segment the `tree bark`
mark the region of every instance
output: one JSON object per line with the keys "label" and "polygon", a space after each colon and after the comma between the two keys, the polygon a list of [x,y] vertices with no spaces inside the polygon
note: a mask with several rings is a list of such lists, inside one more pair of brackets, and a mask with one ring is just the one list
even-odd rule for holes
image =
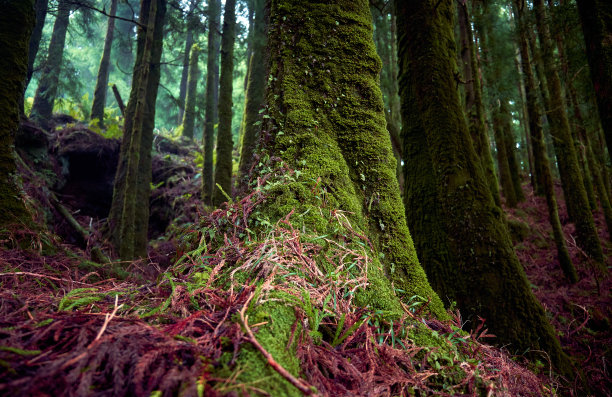
{"label": "tree bark", "polygon": [[28,67],[28,47],[31,33],[35,23],[34,0],[2,0],[0,16],[0,70],[4,71],[0,82],[0,128],[0,209],[0,229],[6,230],[7,226],[21,226],[28,223],[29,216],[21,196],[17,175],[14,150],[14,137],[19,126],[20,103],[23,93]]}
{"label": "tree bark", "polygon": [[208,51],[206,93],[205,124],[203,136],[204,144],[202,182],[202,199],[205,204],[211,204],[212,200],[214,177],[213,160],[216,114],[216,108],[218,104],[217,96],[218,90],[216,86],[218,82],[219,65],[218,60],[219,23],[220,15],[220,0],[209,0],[208,9],[208,22],[209,26],[208,39]]}
{"label": "tree bark", "polygon": [[58,14],[55,21],[47,56],[35,95],[31,115],[32,118],[45,127],[47,127],[52,114],[54,102],[56,98],[59,80],[59,76],[62,68],[64,48],[70,13],[70,5],[68,0],[59,0],[58,7]]}
{"label": "tree bark", "polygon": [[191,66],[190,57],[194,41],[194,29],[193,25],[196,23],[195,19],[198,16],[194,15],[195,8],[197,4],[197,0],[192,0],[190,6],[187,17],[186,30],[187,28],[183,59],[183,65],[180,84],[179,87],[179,95],[178,102],[179,106],[178,121],[180,124],[183,120],[186,106],[186,99],[188,88],[189,70]]}
{"label": "tree bark", "polygon": [[48,6],[48,0],[36,0],[35,8],[36,22],[30,38],[28,54],[28,68],[24,91],[25,92],[31,80],[34,70],[35,61],[39,50],[42,33],[45,22]]}
{"label": "tree bark", "polygon": [[94,92],[91,114],[91,120],[98,119],[98,126],[102,128],[104,127],[104,111],[106,103],[110,70],[110,64],[112,47],[115,27],[115,20],[114,16],[116,16],[118,0],[112,0],[110,8],[107,29],[103,51],[98,72],[96,86]]}
{"label": "tree bark", "polygon": [[603,253],[588,201],[569,124],[558,72],[554,62],[555,57],[544,4],[542,0],[534,0],[534,5],[539,36],[542,49],[542,60],[545,71],[550,100],[547,105],[552,137],[558,162],[565,199],[571,219],[576,224],[577,244],[603,268],[604,258]]}
{"label": "tree bark", "polygon": [[432,285],[437,286],[439,293],[457,301],[464,317],[469,318],[479,315],[486,319],[489,329],[497,336],[496,343],[510,345],[512,350],[539,349],[547,352],[554,367],[561,373],[568,375],[572,373],[572,369],[542,308],[533,295],[523,270],[513,250],[502,215],[494,202],[472,145],[465,119],[463,118],[455,80],[455,49],[453,31],[453,2],[449,0],[396,1],[398,21],[398,51],[400,62],[400,95],[402,102],[405,140],[407,147],[407,198],[408,216],[419,253]]}
{"label": "tree bark", "polygon": [[233,63],[236,22],[235,5],[235,0],[226,0],[225,4],[222,40],[221,55],[220,93],[219,98],[219,121],[216,150],[215,185],[213,193],[213,205],[220,206],[223,202],[227,201],[226,195],[232,195],[232,153],[233,149],[232,128],[232,110],[233,104],[232,100],[234,63]]}

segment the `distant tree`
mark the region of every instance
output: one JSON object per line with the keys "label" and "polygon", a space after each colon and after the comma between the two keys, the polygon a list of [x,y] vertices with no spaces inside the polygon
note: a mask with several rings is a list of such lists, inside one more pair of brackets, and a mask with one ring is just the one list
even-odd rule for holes
{"label": "distant tree", "polygon": [[254,26],[252,34],[252,48],[249,63],[245,103],[243,121],[243,125],[240,146],[241,150],[240,155],[238,185],[244,185],[244,182],[248,179],[248,175],[254,163],[254,150],[259,136],[261,119],[261,110],[263,105],[266,82],[265,50],[267,42],[267,23],[265,11],[265,0],[253,0],[254,14]]}
{"label": "distant tree", "polygon": [[34,0],[0,0],[0,54],[0,68],[3,74],[0,80],[0,141],[0,209],[0,230],[11,224],[20,224],[29,218],[17,182],[17,174],[14,150],[14,138],[19,125],[20,105],[28,70],[28,51],[30,36],[35,23]]}
{"label": "distant tree", "polygon": [[179,108],[179,113],[178,117],[179,123],[183,121],[183,117],[185,112],[188,87],[189,70],[191,66],[190,57],[194,41],[194,36],[195,26],[197,23],[197,17],[196,8],[200,0],[191,0],[186,19],[186,29],[185,44],[183,58],[183,64],[180,84],[179,87],[179,96],[178,100]]}
{"label": "distant tree", "polygon": [[225,3],[221,55],[220,91],[219,98],[219,121],[216,150],[216,162],[214,179],[215,183],[212,200],[214,205],[218,206],[227,200],[225,195],[231,195],[232,191],[232,153],[233,149],[232,126],[233,91],[234,51],[235,34],[236,26],[235,0],[226,0]]}
{"label": "distant tree", "polygon": [[127,74],[132,70],[134,62],[133,45],[135,36],[134,32],[135,24],[129,21],[136,18],[135,14],[138,12],[138,4],[137,0],[120,0],[117,11],[117,15],[122,18],[116,21],[116,36],[114,43],[116,48],[113,52],[114,64],[116,64],[119,70]]}
{"label": "distant tree", "polygon": [[185,109],[183,113],[182,126],[182,135],[192,140],[194,136],[194,128],[196,116],[196,108],[197,86],[199,78],[199,70],[198,63],[200,50],[198,44],[192,44],[191,53],[189,59],[189,72],[186,97],[185,105]]}
{"label": "distant tree", "polygon": [[129,101],[126,109],[124,133],[113,191],[113,197],[108,222],[112,241],[122,260],[128,260],[146,256],[151,175],[151,155],[155,114],[155,106],[160,77],[160,63],[163,44],[163,31],[166,9],[166,0],[142,0],[139,21],[147,29],[139,28],[138,35],[137,56]]}
{"label": "distant tree", "polygon": [[115,17],[117,10],[118,0],[111,0],[107,29],[104,45],[94,92],[91,114],[91,119],[97,119],[100,127],[104,127],[104,109],[106,104],[106,100],[110,70],[111,53],[115,28]]}
{"label": "distant tree", "polygon": [[517,25],[519,50],[521,57],[521,68],[525,82],[525,88],[527,103],[527,110],[534,160],[534,168],[539,170],[540,178],[540,184],[546,199],[550,225],[551,223],[559,261],[563,272],[570,282],[578,282],[578,276],[568,251],[564,235],[560,221],[550,165],[544,142],[544,136],[541,121],[541,111],[539,106],[537,89],[528,49],[527,33],[528,25],[525,16],[525,0],[514,0],[514,12]]}
{"label": "distant tree", "polygon": [[612,39],[612,3],[608,0],[577,0],[583,30],[591,76],[595,90],[599,113],[609,153],[612,154]]}
{"label": "distant tree", "polygon": [[48,8],[48,0],[35,0],[35,6],[36,22],[30,38],[28,56],[28,67],[26,80],[24,90],[27,89],[34,71],[34,65],[39,49]]}
{"label": "distant tree", "polygon": [[44,64],[42,72],[34,98],[31,115],[38,122],[46,126],[52,115],[54,103],[57,93],[60,72],[62,67],[65,42],[68,27],[71,8],[71,4],[70,0],[59,0],[57,14],[53,29],[53,31],[49,45],[47,58]]}
{"label": "distant tree", "polygon": [[509,344],[513,350],[533,349],[546,351],[557,371],[568,375],[572,373],[572,368],[542,308],[532,293],[522,267],[515,254],[499,208],[495,204],[471,143],[467,125],[463,116],[455,80],[454,5],[452,0],[412,0],[395,2],[398,24],[398,50],[400,65],[400,96],[402,100],[402,113],[405,156],[407,218],[416,243],[417,251],[434,289],[441,295],[455,300],[466,318],[482,316],[499,344]]}
{"label": "distant tree", "polygon": [[576,226],[577,242],[580,247],[598,263],[603,266],[604,260],[603,253],[588,200],[569,123],[559,75],[555,62],[555,55],[548,23],[547,10],[542,0],[534,0],[534,5],[539,38],[542,51],[542,62],[546,76],[545,88],[548,92],[547,113],[557,157],[563,190],[570,218]]}
{"label": "distant tree", "polygon": [[219,39],[220,0],[208,0],[208,51],[206,89],[205,123],[203,136],[204,144],[202,180],[202,199],[207,204],[211,204],[212,199],[214,179],[213,160],[214,145],[216,117],[218,102],[218,78],[219,68],[218,55],[219,47],[218,43]]}

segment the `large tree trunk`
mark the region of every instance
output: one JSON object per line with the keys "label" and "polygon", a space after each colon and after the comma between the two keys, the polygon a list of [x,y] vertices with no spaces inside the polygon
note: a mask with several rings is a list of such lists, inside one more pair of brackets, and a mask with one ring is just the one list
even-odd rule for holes
{"label": "large tree trunk", "polygon": [[603,268],[604,257],[585,189],[566,110],[559,75],[554,62],[555,57],[544,4],[542,0],[533,0],[536,13],[536,20],[542,51],[542,60],[546,75],[547,88],[549,93],[548,112],[548,117],[551,127],[551,133],[557,157],[565,199],[571,219],[576,226],[577,244]]}
{"label": "large tree trunk", "polygon": [[559,217],[557,203],[549,161],[545,146],[543,130],[541,123],[541,113],[538,101],[538,94],[529,56],[524,9],[524,0],[515,0],[515,18],[517,23],[519,48],[521,59],[521,68],[525,82],[525,88],[527,111],[534,161],[534,168],[538,170],[538,176],[539,184],[546,198],[549,218],[553,233],[560,265],[566,277],[572,282],[576,282],[578,277],[568,251]]}
{"label": "large tree trunk", "polygon": [[576,0],[577,3],[585,39],[589,66],[591,71],[591,76],[595,90],[600,117],[609,153],[612,154],[612,28],[612,2],[608,0]]}
{"label": "large tree trunk", "polygon": [[46,126],[52,115],[53,107],[57,94],[60,73],[63,61],[63,55],[67,30],[69,22],[70,10],[70,5],[68,0],[59,0],[58,7],[58,14],[55,21],[47,56],[35,95],[31,115],[36,121]]}
{"label": "large tree trunk", "polygon": [[266,74],[265,51],[267,43],[267,25],[265,7],[265,0],[254,0],[255,16],[253,35],[252,54],[249,61],[248,76],[243,122],[244,126],[240,144],[241,150],[239,168],[239,185],[245,185],[254,162],[254,151],[259,135],[261,128],[261,116],[260,111],[264,101],[264,93],[266,85]]}
{"label": "large tree trunk", "polygon": [[0,144],[0,209],[0,229],[4,229],[9,225],[20,225],[27,219],[28,215],[17,184],[16,168],[14,153],[14,137],[19,126],[20,102],[23,93],[28,67],[28,46],[31,33],[35,23],[34,0],[1,0],[0,4],[2,9],[0,13],[0,69],[3,73],[0,83]]}
{"label": "large tree trunk", "polygon": [[572,369],[542,308],[533,295],[523,270],[513,250],[502,216],[494,202],[472,145],[467,126],[463,117],[454,76],[455,60],[453,29],[453,2],[449,0],[396,1],[398,21],[398,51],[400,62],[400,95],[402,102],[407,165],[406,194],[409,221],[422,261],[430,279],[440,294],[456,300],[464,316],[470,318],[479,315],[486,319],[489,328],[497,337],[497,344],[509,344],[511,350],[540,349],[548,353],[552,363],[561,373],[571,374]]}
{"label": "large tree trunk", "polygon": [[198,69],[199,54],[200,50],[197,44],[196,44],[191,47],[189,70],[186,99],[185,102],[185,111],[183,112],[182,125],[182,135],[192,140],[194,136],[194,130],[196,115],[197,84],[199,79],[199,67]]}
{"label": "large tree trunk", "polygon": [[[166,7],[166,0],[156,0],[157,8],[154,21],[149,21],[150,0],[143,0],[141,4],[140,21],[146,27],[152,22],[154,29],[148,63],[145,53],[146,32],[139,28],[138,37],[138,48],[131,93],[125,115],[124,134],[113,192],[113,199],[108,221],[112,242],[122,258],[128,260],[146,255],[151,173],[151,153],[155,114],[155,106],[160,76],[160,63],[163,44],[163,29]],[[148,80],[142,81],[142,72],[148,68]],[[137,120],[136,115],[139,102],[143,113]],[[128,169],[134,167],[136,162],[136,173],[132,170],[128,179]],[[135,131],[140,135],[140,139],[133,138]],[[133,198],[138,205],[132,206],[131,202]],[[124,242],[121,233],[127,235]],[[128,236],[133,228],[133,237]],[[132,142],[138,146],[133,148]],[[128,164],[131,158],[132,164]]]}
{"label": "large tree trunk", "polygon": [[232,128],[232,108],[233,74],[234,66],[233,62],[236,20],[235,7],[235,0],[226,0],[225,4],[221,54],[221,65],[220,84],[219,107],[218,111],[219,117],[216,152],[215,183],[213,190],[213,205],[219,206],[223,202],[227,201],[226,195],[231,195],[232,191],[232,153],[233,149]]}
{"label": "large tree trunk", "polygon": [[111,53],[115,27],[115,16],[117,9],[118,0],[112,0],[109,15],[106,35],[104,45],[103,52],[100,63],[93,99],[91,114],[91,120],[97,119],[100,127],[104,127],[104,111],[106,104],[106,99],[107,95],[110,70]]}
{"label": "large tree trunk", "polygon": [[211,204],[212,199],[214,179],[213,160],[216,115],[217,111],[218,101],[217,93],[218,75],[219,71],[218,52],[220,9],[220,0],[209,0],[208,5],[208,51],[206,93],[205,122],[203,137],[204,143],[202,182],[202,199],[205,204]]}

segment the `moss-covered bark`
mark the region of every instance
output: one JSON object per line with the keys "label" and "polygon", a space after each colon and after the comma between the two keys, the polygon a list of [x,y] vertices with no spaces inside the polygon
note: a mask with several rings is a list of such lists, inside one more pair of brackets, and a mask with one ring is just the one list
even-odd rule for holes
{"label": "moss-covered bark", "polygon": [[[453,32],[453,2],[449,0],[396,1],[398,21],[398,51],[400,62],[400,94],[402,101],[405,139],[420,144],[421,157],[429,160],[418,163],[416,159],[405,167],[414,184],[407,183],[407,204],[411,209],[408,216],[415,239],[422,242],[416,246],[424,248],[419,254],[433,285],[443,285],[442,293],[458,302],[464,316],[468,318],[478,315],[486,318],[489,329],[497,336],[496,343],[509,344],[511,350],[540,349],[548,353],[554,366],[561,372],[568,374],[572,371],[544,311],[531,292],[523,270],[513,250],[502,216],[494,202],[473,148],[465,120],[462,116],[455,78],[455,46]],[[419,201],[422,194],[429,194],[426,200]],[[430,227],[431,223],[437,224],[439,228]],[[437,245],[428,245],[433,240]]]}
{"label": "moss-covered bark", "polygon": [[221,54],[220,94],[219,95],[219,122],[216,147],[217,159],[215,169],[215,185],[212,199],[214,205],[218,206],[227,200],[226,195],[231,195],[232,191],[232,153],[233,149],[232,128],[232,106],[233,74],[234,66],[233,62],[236,20],[235,7],[235,0],[226,0],[225,4]]}
{"label": "moss-covered bark", "polygon": [[[146,256],[149,209],[149,203],[151,172],[151,154],[155,114],[155,106],[160,76],[160,63],[163,46],[163,27],[165,18],[166,0],[157,0],[157,10],[155,16],[152,48],[148,66],[149,71],[145,86],[146,97],[139,97],[143,91],[142,86],[141,70],[145,69],[144,55],[146,31],[139,29],[137,55],[130,98],[126,110],[123,141],[113,189],[113,199],[108,221],[112,244],[121,252],[121,245],[126,243],[121,239],[121,230],[127,226],[129,231],[132,227],[134,231],[132,238],[127,231],[128,245],[133,245],[133,249],[123,248],[126,255],[125,259]],[[136,106],[139,100],[145,102],[144,107],[138,153],[133,149],[132,154],[137,153],[137,171],[136,178],[131,177],[129,183],[127,175],[130,146],[134,135]],[[129,211],[125,213],[127,219],[133,220],[133,226],[129,225],[123,226],[122,220],[126,203],[126,189],[130,189],[130,194],[135,194],[138,205],[135,206],[133,219]],[[150,0],[146,0],[141,4],[140,21],[146,27],[149,23]],[[126,187],[131,183],[137,188]]]}
{"label": "moss-covered bark", "polygon": [[118,0],[112,0],[110,8],[106,35],[104,43],[103,53],[101,58],[93,99],[91,114],[91,119],[97,119],[99,127],[103,127],[104,123],[104,109],[106,104],[106,100],[108,88],[108,84],[110,69],[110,65],[112,46],[114,36],[115,24],[115,15],[117,10]]}
{"label": "moss-covered bark", "polygon": [[534,5],[539,36],[542,49],[542,56],[543,66],[546,73],[546,82],[549,93],[548,116],[551,127],[551,132],[558,162],[562,185],[566,202],[571,219],[576,224],[577,244],[599,264],[603,264],[604,260],[602,248],[595,227],[578,161],[573,138],[571,132],[559,75],[554,61],[555,57],[547,19],[546,10],[542,0],[535,0]]}
{"label": "moss-covered bark", "polygon": [[612,153],[612,42],[610,38],[612,34],[612,2],[605,0],[577,0],[586,46],[588,60],[591,72],[591,76],[595,90],[600,117],[609,153]]}
{"label": "moss-covered bark", "polygon": [[205,123],[203,136],[204,144],[202,180],[202,200],[207,204],[211,204],[213,190],[214,178],[213,159],[216,117],[218,102],[217,92],[218,76],[219,71],[218,52],[220,9],[220,0],[208,0],[208,51],[206,89]]}
{"label": "moss-covered bark", "polygon": [[[381,63],[376,53],[372,37],[371,17],[367,0],[340,0],[333,2],[282,0],[271,0],[270,4],[269,85],[266,94],[267,116],[263,125],[265,148],[262,154],[274,164],[282,163],[298,172],[291,177],[280,181],[269,180],[266,192],[269,196],[261,214],[273,222],[292,213],[291,221],[295,228],[344,244],[351,244],[355,237],[338,231],[331,220],[335,217],[358,234],[368,238],[372,245],[361,247],[368,258],[368,288],[356,296],[356,303],[397,315],[401,310],[396,292],[405,299],[417,294],[430,299],[429,310],[441,317],[445,316],[441,301],[431,288],[417,259],[406,223],[395,171],[395,164],[385,120],[382,96],[377,83]],[[296,316],[289,309],[280,314],[282,319],[261,341],[265,348],[274,349],[274,356],[293,373],[297,370],[296,361],[284,352]],[[252,354],[240,357],[238,365],[245,369],[243,379],[268,377],[272,372],[260,355]],[[286,382],[274,374],[265,386],[274,388],[273,395],[289,394]],[[260,316],[271,308],[254,309],[252,316]],[[285,308],[276,304],[276,311]]]}
{"label": "moss-covered bark", "polygon": [[48,53],[35,94],[31,113],[31,117],[44,126],[46,125],[52,114],[54,102],[57,95],[57,91],[60,73],[63,61],[63,54],[70,13],[70,4],[68,0],[60,0],[51,38],[48,49]]}
{"label": "moss-covered bark", "polygon": [[194,128],[196,116],[197,85],[199,78],[199,67],[198,69],[199,54],[200,50],[198,45],[196,43],[191,47],[189,61],[189,73],[185,103],[182,121],[182,135],[192,140],[194,136]]}
{"label": "moss-covered bark", "polygon": [[28,47],[30,36],[35,22],[34,5],[34,0],[2,0],[0,3],[2,10],[0,14],[0,70],[4,71],[0,82],[0,145],[0,209],[0,230],[11,224],[19,224],[28,219],[28,215],[17,182],[14,152],[14,137],[19,125],[20,101],[23,91],[27,72],[28,60]]}
{"label": "moss-covered bark", "polygon": [[239,171],[239,185],[242,185],[248,179],[248,175],[254,163],[254,151],[259,135],[261,129],[260,125],[261,119],[260,111],[264,101],[264,93],[266,85],[266,72],[265,51],[267,43],[267,20],[264,0],[254,0],[253,3],[255,15],[252,44],[252,54],[249,60],[248,76],[243,123],[243,134],[241,135]]}
{"label": "moss-covered bark", "polygon": [[515,0],[515,18],[517,22],[519,49],[521,57],[521,68],[525,82],[525,88],[527,111],[534,161],[534,168],[538,170],[539,175],[538,180],[547,202],[549,221],[552,227],[559,261],[566,277],[572,282],[579,280],[576,271],[569,255],[559,217],[557,204],[549,162],[544,141],[543,129],[541,123],[541,112],[539,107],[537,90],[530,59],[526,34],[527,26],[525,20],[523,4],[521,0]]}

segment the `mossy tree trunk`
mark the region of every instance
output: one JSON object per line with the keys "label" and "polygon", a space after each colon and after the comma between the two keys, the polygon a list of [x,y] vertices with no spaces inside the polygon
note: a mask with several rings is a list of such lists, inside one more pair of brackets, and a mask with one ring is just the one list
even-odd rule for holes
{"label": "mossy tree trunk", "polygon": [[218,52],[220,9],[220,0],[208,0],[208,50],[206,92],[205,123],[203,136],[204,144],[202,182],[202,199],[205,204],[212,204],[212,199],[214,179],[213,160],[216,116],[218,103],[218,89],[216,86],[218,82],[219,65],[218,58]]}
{"label": "mossy tree trunk", "polygon": [[596,95],[600,118],[609,153],[612,153],[612,39],[612,3],[608,0],[576,0],[577,3],[586,44],[586,51]]}
{"label": "mossy tree trunk", "polygon": [[63,55],[67,30],[69,24],[70,8],[70,2],[67,0],[59,0],[57,15],[48,49],[48,53],[36,91],[32,108],[31,115],[34,119],[42,125],[47,126],[52,114],[54,102],[56,98],[60,74],[63,61]]}
{"label": "mossy tree trunk", "polygon": [[551,170],[545,147],[543,129],[541,123],[541,112],[538,101],[537,89],[529,55],[526,33],[527,25],[525,21],[525,5],[524,0],[514,0],[514,10],[518,33],[519,48],[521,59],[521,68],[525,82],[524,86],[527,102],[527,112],[534,159],[534,167],[540,174],[539,181],[547,202],[549,221],[551,225],[561,268],[570,282],[575,282],[579,279],[568,251],[559,217]]}
{"label": "mossy tree trunk", "polygon": [[233,63],[236,21],[235,6],[235,0],[226,0],[225,4],[223,30],[222,36],[221,59],[220,89],[219,100],[219,123],[216,148],[217,158],[215,170],[215,185],[213,193],[213,205],[218,206],[227,200],[226,195],[232,195],[232,153],[233,149],[232,128],[232,109],[233,105],[232,98],[234,61]]}
{"label": "mossy tree trunk", "polygon": [[[407,227],[399,190],[390,138],[385,126],[384,106],[378,80],[381,63],[373,44],[371,15],[368,0],[339,0],[332,2],[321,2],[317,0],[270,0],[269,67],[269,85],[266,94],[267,117],[263,123],[263,157],[270,159],[272,165],[284,165],[296,171],[291,178],[278,183],[272,182],[266,191],[269,196],[262,212],[272,223],[294,212],[291,221],[296,229],[319,235],[325,235],[341,244],[350,243],[351,237],[336,233],[330,217],[332,213],[346,218],[355,232],[367,237],[372,245],[366,248],[371,262],[368,266],[368,287],[356,297],[355,303],[399,314],[400,303],[391,286],[405,299],[416,294],[431,299],[428,308],[438,316],[446,317],[441,301],[431,288],[419,263]],[[282,323],[273,330],[263,326],[256,336],[274,356],[286,357],[286,349],[295,315],[289,310]],[[272,372],[264,358],[243,363],[239,357],[239,365],[247,365],[245,375],[256,373],[258,377],[269,376]],[[285,382],[279,379],[268,392],[272,395],[286,395]],[[298,365],[285,363],[286,368],[297,371]]]}
{"label": "mossy tree trunk", "polygon": [[35,61],[39,50],[43,28],[45,23],[48,6],[48,0],[36,0],[35,9],[36,22],[29,41],[28,60],[28,65],[26,81],[24,85],[24,93],[27,88],[31,80],[34,70]]}
{"label": "mossy tree trunk", "polygon": [[[179,107],[178,118],[178,122],[182,123],[184,119],[184,115],[186,108],[186,100],[188,91],[189,79],[189,73],[192,63],[190,58],[194,42],[194,28],[197,21],[197,16],[195,13],[195,9],[199,0],[191,0],[190,6],[186,18],[186,32],[181,79],[179,86],[179,92],[178,103]],[[193,137],[193,132],[190,136]]]}
{"label": "mossy tree trunk", "polygon": [[183,113],[182,124],[182,135],[190,139],[193,139],[196,114],[197,84],[199,79],[199,67],[198,69],[199,54],[200,50],[198,44],[193,44],[190,52],[189,69],[189,73],[185,105],[185,109]]}
{"label": "mossy tree trunk", "polygon": [[540,349],[547,352],[553,365],[562,373],[569,374],[573,371],[542,308],[533,295],[523,270],[513,250],[502,215],[494,202],[472,145],[466,122],[462,114],[455,78],[456,64],[453,24],[454,5],[451,0],[396,1],[398,21],[398,51],[400,63],[400,96],[402,101],[405,141],[413,153],[418,146],[420,155],[413,158],[407,153],[407,193],[408,217],[424,267],[440,294],[456,301],[466,318],[482,316],[499,344],[509,344],[511,350]]}
{"label": "mossy tree trunk", "polygon": [[19,126],[20,104],[28,69],[28,47],[31,33],[35,23],[34,0],[0,0],[1,9],[0,16],[0,70],[4,71],[0,82],[0,128],[0,208],[0,229],[4,229],[10,225],[19,225],[27,222],[29,216],[22,199],[17,180],[14,152],[14,137]]}
{"label": "mossy tree trunk", "polygon": [[[123,260],[129,260],[146,255],[151,174],[151,157],[155,112],[155,106],[160,76],[160,63],[163,46],[163,27],[165,18],[166,0],[153,0],[156,4],[151,6],[151,0],[142,0],[139,21],[145,26],[153,26],[153,30],[147,29],[152,36],[149,50],[147,44],[147,32],[140,28],[138,32],[137,55],[132,82],[132,89],[126,110],[123,140],[113,190],[113,199],[108,221],[112,242]],[[150,20],[149,13],[152,7],[156,7],[155,18]],[[151,53],[146,55],[145,49]],[[143,81],[143,73],[147,75]],[[137,118],[138,111],[142,112]]]}
{"label": "mossy tree trunk", "polygon": [[577,244],[602,267],[604,260],[603,253],[595,226],[578,161],[573,138],[571,132],[559,76],[555,63],[555,57],[547,18],[545,5],[542,0],[534,0],[536,19],[542,52],[543,65],[546,75],[546,83],[549,94],[549,100],[547,112],[558,162],[565,199],[571,219],[576,224]]}
{"label": "mossy tree trunk", "polygon": [[112,47],[115,27],[115,19],[114,17],[117,11],[118,0],[112,0],[110,8],[106,35],[104,43],[103,53],[101,58],[93,99],[91,114],[91,120],[97,119],[100,127],[104,127],[104,111],[106,103],[110,70],[110,64]]}
{"label": "mossy tree trunk", "polygon": [[267,42],[267,18],[265,8],[265,0],[254,0],[253,3],[255,15],[252,42],[252,54],[249,61],[248,76],[243,123],[244,124],[240,147],[239,177],[238,179],[240,188],[246,183],[254,163],[254,150],[261,131],[261,117],[260,110],[262,109],[266,84],[266,70],[265,53]]}

